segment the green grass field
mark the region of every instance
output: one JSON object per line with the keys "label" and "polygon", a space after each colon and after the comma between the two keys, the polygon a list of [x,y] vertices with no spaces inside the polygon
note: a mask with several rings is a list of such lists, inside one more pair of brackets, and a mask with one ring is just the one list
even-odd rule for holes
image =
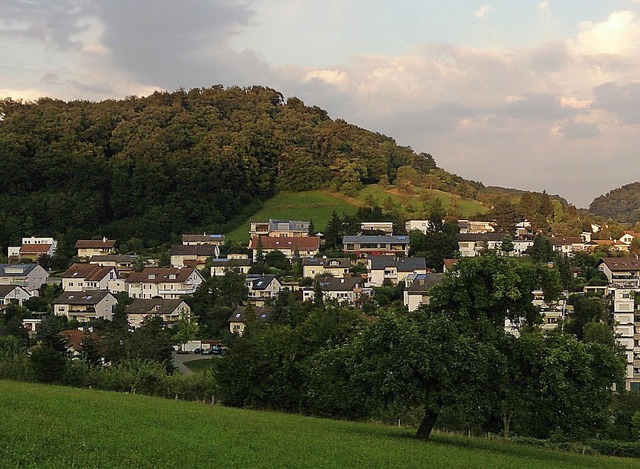
{"label": "green grass field", "polygon": [[213,360],[217,359],[217,357],[210,358],[212,359],[205,358],[189,361],[184,363],[191,371],[196,372],[200,372],[211,369],[212,361]]}
{"label": "green grass field", "polygon": [[334,209],[340,216],[344,213],[351,214],[356,213],[358,206],[352,201],[348,201],[338,195],[325,191],[309,191],[307,192],[281,192],[266,202],[261,210],[254,214],[240,226],[225,235],[228,240],[244,243],[249,241],[249,234],[250,223],[254,221],[266,221],[271,218],[275,219],[308,220],[312,219],[317,230],[322,230],[330,218]]}
{"label": "green grass field", "polygon": [[[372,197],[378,205],[384,207],[385,201],[389,198],[396,204],[407,217],[426,216],[418,212],[423,211],[426,203],[439,197],[446,210],[455,204],[463,217],[470,217],[478,213],[485,213],[489,208],[474,200],[464,199],[456,195],[436,190],[425,190],[427,198],[425,201],[416,195],[402,194],[391,187],[386,189],[376,184],[364,187],[355,197],[348,197],[326,191],[290,192],[282,192],[266,202],[261,210],[255,213],[239,227],[226,234],[226,239],[246,244],[249,240],[249,229],[251,221],[266,221],[270,218],[277,219],[306,220],[312,219],[317,230],[322,232],[334,209],[339,215],[355,213],[359,206],[363,205],[368,196]],[[416,213],[410,213],[405,209],[410,205],[417,209]]]}
{"label": "green grass field", "polygon": [[640,468],[640,460],[586,456],[530,447],[494,440],[435,435],[431,443],[413,439],[413,430],[386,426],[319,419],[286,414],[252,411],[133,395],[4,381],[0,381],[0,467],[65,468],[76,467],[179,468],[202,467],[238,468],[578,468]]}
{"label": "green grass field", "polygon": [[[385,189],[376,184],[367,186],[355,197],[362,202],[369,196],[373,198],[380,206],[384,206],[384,202],[388,197],[396,204],[405,209],[410,203],[420,211],[427,204],[439,197],[445,210],[449,210],[453,206],[457,206],[458,210],[463,218],[471,217],[479,213],[485,213],[490,209],[481,203],[471,199],[464,199],[457,195],[437,190],[433,190],[425,189],[421,192],[425,195],[424,199],[417,195],[411,195],[395,190],[392,188]],[[407,217],[412,214],[406,213]]]}

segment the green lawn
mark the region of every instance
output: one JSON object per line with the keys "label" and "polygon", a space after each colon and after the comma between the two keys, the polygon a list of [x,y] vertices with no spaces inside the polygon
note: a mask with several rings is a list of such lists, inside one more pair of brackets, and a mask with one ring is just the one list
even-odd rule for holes
{"label": "green lawn", "polygon": [[203,358],[190,361],[184,363],[191,371],[195,372],[199,372],[211,369],[212,360],[218,359],[215,355],[214,357],[209,359],[207,358]]}
{"label": "green lawn", "polygon": [[[355,197],[362,202],[369,196],[376,201],[378,205],[383,206],[386,199],[390,198],[396,204],[405,209],[410,204],[420,211],[423,209],[426,203],[430,203],[439,197],[445,209],[449,209],[456,204],[463,218],[471,217],[479,213],[486,213],[489,209],[484,205],[472,199],[465,199],[457,195],[437,190],[425,189],[421,192],[425,195],[424,199],[417,195],[406,194],[396,190],[392,187],[385,189],[376,184],[367,186]],[[413,215],[405,211],[405,215],[409,216]]]}
{"label": "green lawn", "polygon": [[[456,195],[436,190],[425,190],[426,200],[422,200],[419,196],[400,193],[391,186],[387,189],[375,184],[366,186],[354,197],[348,197],[326,191],[284,192],[278,194],[270,200],[266,201],[262,209],[255,213],[239,227],[225,235],[228,240],[244,243],[249,241],[249,229],[251,221],[266,221],[270,218],[275,219],[308,220],[312,219],[317,230],[322,232],[334,209],[341,217],[343,213],[354,214],[369,195],[383,208],[388,197],[408,218],[426,215],[418,213],[425,207],[425,203],[440,198],[446,210],[456,204],[462,217],[468,217],[488,211],[487,207],[472,199],[464,199]],[[405,209],[412,205],[418,212],[411,213]]]}
{"label": "green lawn", "polygon": [[411,429],[303,417],[295,415],[252,411],[133,395],[0,381],[0,467],[60,468],[75,467],[187,468],[193,467],[248,468],[552,468],[640,468],[640,460],[585,456],[491,440],[436,435],[430,443],[414,440]]}
{"label": "green lawn", "polygon": [[352,214],[357,211],[357,201],[349,201],[339,195],[324,191],[310,191],[306,192],[281,192],[264,204],[263,208],[254,214],[241,226],[226,234],[226,239],[247,244],[249,240],[249,234],[250,223],[256,221],[266,221],[270,219],[308,220],[312,219],[317,230],[321,231],[325,226],[334,210],[340,215],[344,213]]}

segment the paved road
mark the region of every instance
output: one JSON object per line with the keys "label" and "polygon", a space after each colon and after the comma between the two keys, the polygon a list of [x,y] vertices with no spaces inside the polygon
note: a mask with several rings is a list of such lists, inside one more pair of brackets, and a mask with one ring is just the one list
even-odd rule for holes
{"label": "paved road", "polygon": [[203,355],[190,353],[188,354],[179,354],[173,353],[173,362],[177,369],[180,373],[188,375],[194,373],[184,364],[187,362],[202,359],[210,359],[216,357],[213,355]]}

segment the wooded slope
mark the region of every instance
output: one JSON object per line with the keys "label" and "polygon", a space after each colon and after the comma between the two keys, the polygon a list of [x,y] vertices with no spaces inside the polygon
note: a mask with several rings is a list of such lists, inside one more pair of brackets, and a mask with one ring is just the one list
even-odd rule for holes
{"label": "wooded slope", "polygon": [[285,99],[276,90],[260,87],[228,89],[217,87],[157,93],[143,98],[133,97],[96,103],[80,101],[68,102],[44,98],[32,103],[18,102],[9,99],[0,101],[0,157],[3,167],[0,177],[0,246],[13,245],[26,235],[54,235],[68,247],[78,238],[104,235],[124,241],[140,238],[150,245],[166,242],[174,235],[187,231],[220,229],[231,220],[253,213],[258,205],[280,190],[327,189],[349,193],[368,183],[394,182],[398,168],[410,166],[421,174],[436,171],[447,176],[444,184],[465,186],[467,192],[477,186],[437,169],[432,157],[398,145],[390,138],[329,117],[321,108],[305,106],[298,98]]}

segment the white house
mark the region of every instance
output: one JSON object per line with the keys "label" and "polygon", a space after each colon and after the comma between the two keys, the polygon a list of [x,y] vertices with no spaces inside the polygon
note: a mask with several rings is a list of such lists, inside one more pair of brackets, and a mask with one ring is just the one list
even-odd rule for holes
{"label": "white house", "polygon": [[247,255],[243,253],[242,257],[232,257],[213,259],[211,261],[211,276],[223,276],[228,270],[247,275],[252,264]]}
{"label": "white house", "polygon": [[348,274],[350,269],[351,263],[350,259],[346,258],[324,258],[306,258],[302,260],[303,277],[313,278],[319,275],[330,275],[337,278],[341,278]]}
{"label": "white house", "polygon": [[62,287],[64,291],[108,290],[110,281],[117,278],[117,274],[114,267],[103,267],[95,264],[81,263],[74,263],[62,276]]}
{"label": "white house", "polygon": [[28,300],[32,296],[24,288],[18,285],[0,285],[0,305],[18,304],[18,305],[22,306],[24,301]]}
{"label": "white house", "polygon": [[57,241],[50,237],[24,237],[21,246],[15,247],[8,247],[8,257],[14,259],[30,259],[35,261],[44,255],[54,256],[57,249]]}
{"label": "white house", "polygon": [[245,285],[248,289],[248,301],[255,306],[263,306],[268,301],[276,298],[282,289],[282,285],[275,275],[255,275],[249,274],[245,280]]}
{"label": "white house", "polygon": [[392,285],[396,285],[400,282],[404,281],[409,274],[416,273],[427,274],[426,260],[423,258],[396,258],[389,256],[370,256],[367,260],[367,281],[370,286],[382,286],[386,281],[391,283]]}
{"label": "white house", "polygon": [[[366,287],[364,280],[360,277],[349,277],[343,278],[325,277],[316,279],[317,285],[322,291],[324,300],[332,300],[342,304],[358,307],[364,297],[369,297],[372,293],[372,288]],[[303,300],[312,302],[315,298],[315,288],[307,288],[303,290]]]}
{"label": "white house", "polygon": [[[271,315],[273,312],[272,308],[268,306],[238,306],[228,320],[229,327],[229,331],[235,334],[242,335],[246,327],[246,323],[248,319],[252,319],[267,323],[271,321]],[[253,318],[249,318],[248,314],[252,314]]]}
{"label": "white house", "polygon": [[106,255],[113,254],[115,250],[116,241],[107,239],[105,236],[101,239],[95,240],[77,240],[75,246],[77,250],[77,256],[81,258],[89,258],[95,255]]}
{"label": "white house", "polygon": [[405,288],[403,296],[403,302],[410,312],[415,311],[420,305],[429,303],[431,288],[441,282],[445,275],[441,273],[412,273],[405,280]]}
{"label": "white house", "polygon": [[189,305],[181,299],[142,299],[138,298],[133,300],[131,304],[127,305],[125,309],[130,326],[134,328],[140,327],[146,317],[160,317],[165,325],[169,325],[180,319],[181,315],[191,315],[191,309]]}
{"label": "white house", "polygon": [[281,237],[261,236],[255,236],[251,238],[249,246],[253,253],[253,259],[256,260],[260,249],[265,254],[275,251],[281,251],[288,259],[292,259],[296,254],[303,258],[315,257],[318,254],[320,246],[320,238],[315,236],[285,236]]}
{"label": "white house", "polygon": [[360,225],[360,231],[363,232],[373,231],[377,232],[381,232],[386,235],[393,236],[393,222],[362,222]]}
{"label": "white house", "polygon": [[193,268],[184,268],[180,269],[172,268],[146,268],[139,272],[132,272],[125,281],[129,296],[133,298],[153,298],[158,297],[168,299],[177,299],[195,293],[198,286],[204,282],[204,279],[198,270]]}
{"label": "white house", "polygon": [[306,237],[309,233],[310,221],[285,220],[269,219],[268,222],[251,222],[250,227],[250,237],[258,236],[279,237]]}
{"label": "white house", "polygon": [[429,229],[430,225],[430,220],[424,220],[414,219],[412,220],[408,220],[405,224],[405,228],[408,234],[413,230],[417,230],[422,232],[422,233],[426,234]]}

